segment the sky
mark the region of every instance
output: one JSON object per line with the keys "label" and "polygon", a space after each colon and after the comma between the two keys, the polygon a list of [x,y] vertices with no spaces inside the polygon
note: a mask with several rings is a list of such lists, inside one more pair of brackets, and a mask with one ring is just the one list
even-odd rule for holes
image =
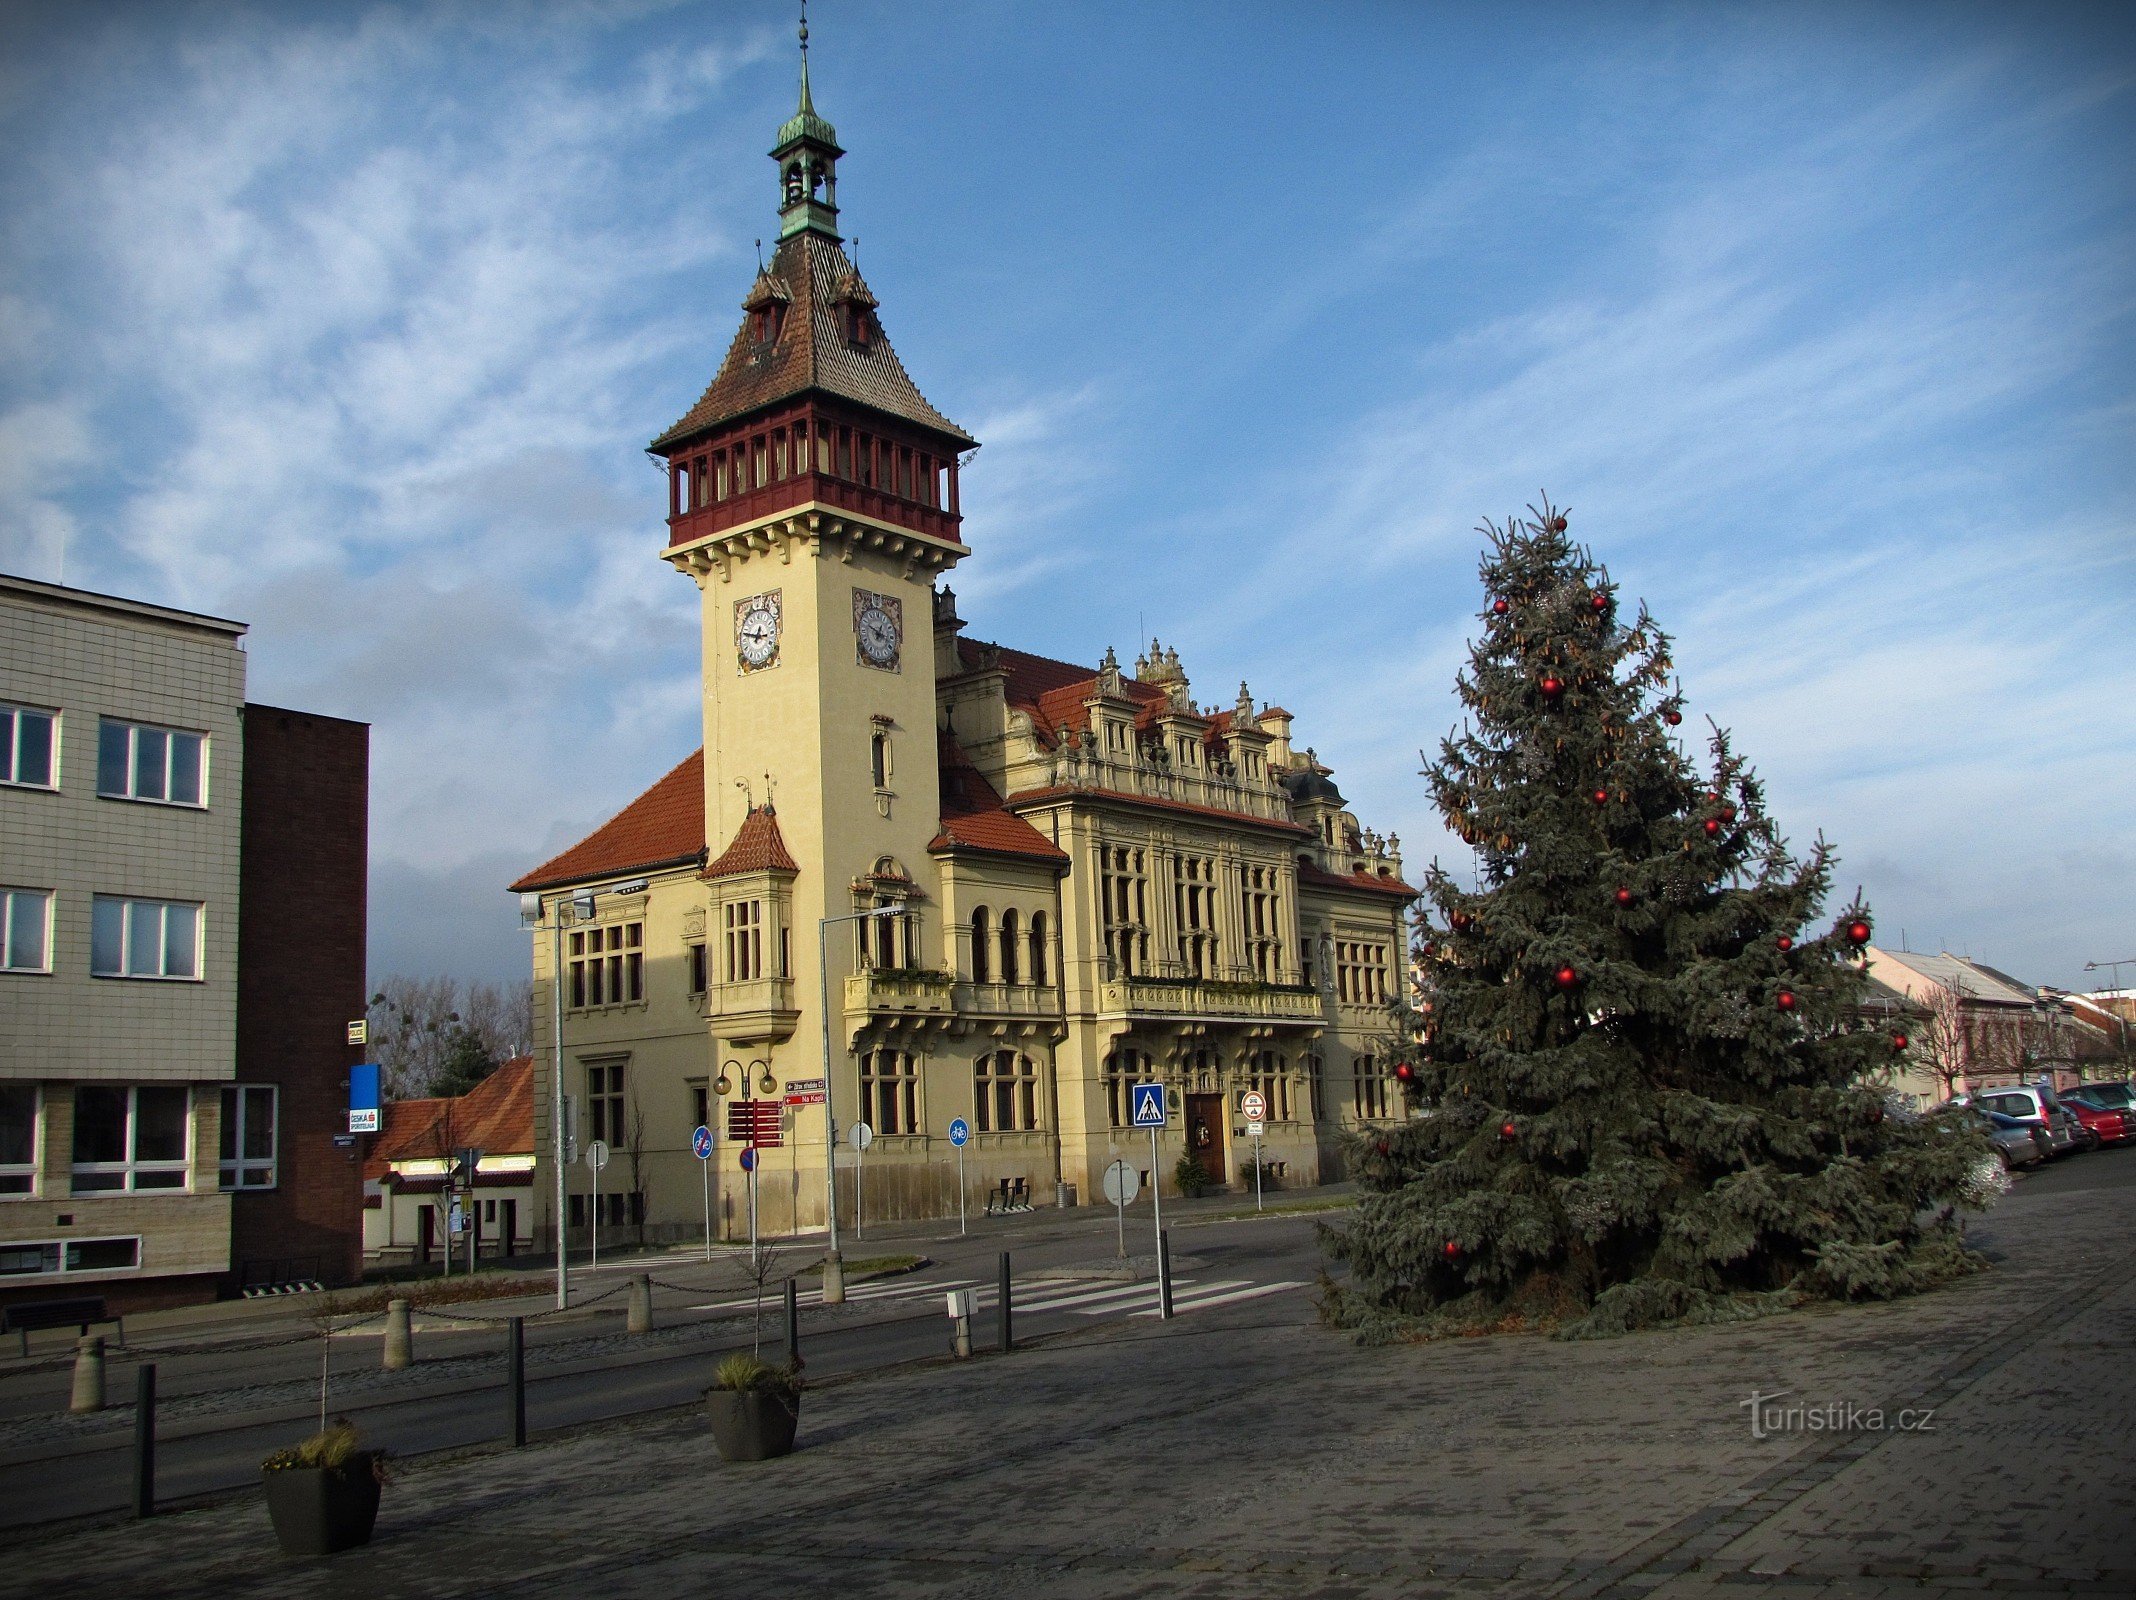
{"label": "sky", "polygon": [[[1880,941],[1967,953],[2032,982],[2094,988],[2086,962],[2136,956],[2136,8],[2001,4],[1036,4],[819,0],[810,15],[816,103],[841,134],[840,216],[892,340],[928,398],[984,442],[962,485],[969,558],[952,577],[971,635],[1088,663],[1154,635],[1180,652],[1198,700],[1228,705],[1241,682],[1291,710],[1367,826],[1400,834],[1409,865],[1467,855],[1440,828],[1417,768],[1457,719],[1451,683],[1479,626],[1478,524],[1552,495],[1619,586],[1670,631],[1691,717],[1730,727],[1798,848],[1823,834],[1876,910]],[[796,92],[790,3],[183,4],[0,9],[0,569],[247,620],[251,698],[372,724],[371,975],[522,976],[529,955],[506,884],[613,813],[696,746],[696,588],[660,561],[666,491],[643,447],[692,403],[724,354],[778,200],[768,147]]]}

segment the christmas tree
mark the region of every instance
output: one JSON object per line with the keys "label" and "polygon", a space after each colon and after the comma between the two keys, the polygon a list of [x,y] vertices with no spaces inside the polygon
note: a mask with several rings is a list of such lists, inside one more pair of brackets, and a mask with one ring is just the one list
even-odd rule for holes
{"label": "christmas tree", "polygon": [[1829,890],[1833,856],[1822,840],[1798,860],[1765,814],[1760,783],[1715,728],[1702,771],[1678,745],[1683,696],[1671,683],[1668,641],[1644,609],[1627,621],[1610,581],[1548,503],[1525,518],[1485,527],[1483,634],[1456,686],[1472,719],[1426,768],[1437,807],[1477,857],[1472,889],[1435,865],[1426,881],[1432,912],[1420,928],[1420,1043],[1396,1072],[1415,1117],[1353,1140],[1349,1156],[1362,1193],[1353,1222],[1329,1240],[1349,1279],[1327,1291],[1330,1317],[1369,1335],[1509,1325],[1550,1326],[1573,1336],[1755,1314],[1800,1298],[1886,1298],[1972,1269],[1954,1212],[1986,1147],[1968,1117],[1903,1113],[1888,1106],[1884,1080],[1903,1044],[1859,1011],[1870,913],[1855,899],[1824,932],[1810,931]]}

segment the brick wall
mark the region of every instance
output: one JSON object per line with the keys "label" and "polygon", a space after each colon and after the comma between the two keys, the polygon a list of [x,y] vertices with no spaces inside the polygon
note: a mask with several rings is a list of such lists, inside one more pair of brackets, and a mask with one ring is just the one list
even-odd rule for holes
{"label": "brick wall", "polygon": [[241,859],[240,959],[237,1014],[237,1082],[280,1087],[277,1188],[233,1196],[230,1290],[241,1287],[248,1277],[319,1276],[329,1283],[353,1283],[360,1273],[362,1194],[358,1150],[336,1148],[332,1139],[347,1127],[347,1071],[364,1050],[346,1045],[346,1022],[366,1015],[366,911],[369,727],[341,719],[248,703],[244,712],[246,758]]}

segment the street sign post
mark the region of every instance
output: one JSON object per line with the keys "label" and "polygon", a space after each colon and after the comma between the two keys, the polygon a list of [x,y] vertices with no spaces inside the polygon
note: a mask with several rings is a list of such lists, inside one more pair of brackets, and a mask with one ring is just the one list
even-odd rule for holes
{"label": "street sign post", "polygon": [[964,1235],[967,1230],[965,1168],[964,1151],[970,1136],[969,1124],[963,1117],[957,1117],[949,1124],[948,1134],[950,1141],[957,1152],[960,1235]]}
{"label": "street sign post", "polygon": [[700,1125],[692,1132],[692,1152],[700,1161],[704,1200],[705,1256],[708,1263],[712,1260],[712,1236],[710,1190],[710,1168],[714,1145],[712,1131],[708,1125]]}
{"label": "street sign post", "polygon": [[1267,1103],[1265,1095],[1259,1091],[1249,1091],[1242,1097],[1241,1108],[1247,1123],[1247,1130],[1254,1143],[1256,1206],[1257,1211],[1263,1210],[1262,1139],[1266,1119]]}
{"label": "street sign post", "polygon": [[848,1128],[848,1140],[856,1153],[855,1167],[856,1177],[856,1205],[855,1228],[856,1238],[864,1237],[864,1156],[874,1139],[873,1127],[864,1121],[857,1121]]}
{"label": "street sign post", "polygon": [[1103,1179],[1103,1190],[1105,1197],[1116,1205],[1116,1221],[1118,1237],[1118,1253],[1123,1259],[1126,1255],[1124,1235],[1124,1206],[1135,1198],[1139,1191],[1140,1179],[1136,1169],[1124,1160],[1116,1159],[1106,1169]]}
{"label": "street sign post", "polygon": [[[1132,1126],[1149,1128],[1152,1154],[1151,1180],[1153,1191],[1153,1216],[1155,1231],[1161,1256],[1163,1235],[1161,1219],[1161,1171],[1158,1134],[1167,1124],[1168,1119],[1163,1084],[1153,1082],[1130,1085]],[[1170,1314],[1169,1297],[1164,1291],[1163,1274],[1160,1267],[1159,1278],[1159,1318],[1168,1318]]]}
{"label": "street sign post", "polygon": [[757,1171],[759,1160],[757,1149],[753,1145],[741,1151],[740,1164],[747,1177],[747,1188],[750,1234],[751,1265],[753,1273],[758,1265],[757,1204]]}
{"label": "street sign post", "polygon": [[592,1195],[591,1248],[590,1271],[598,1271],[598,1235],[600,1215],[600,1172],[608,1162],[609,1148],[605,1141],[596,1138],[587,1147],[585,1159],[593,1175]]}

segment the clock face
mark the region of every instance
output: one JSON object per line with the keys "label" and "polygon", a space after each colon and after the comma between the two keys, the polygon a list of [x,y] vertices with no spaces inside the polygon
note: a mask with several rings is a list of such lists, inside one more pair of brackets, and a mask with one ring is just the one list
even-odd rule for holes
{"label": "clock face", "polygon": [[780,596],[776,590],[736,602],[736,645],[741,668],[744,672],[759,670],[775,664],[778,652],[780,620]]}
{"label": "clock face", "polygon": [[897,598],[855,591],[855,624],[857,644],[861,659],[867,664],[878,668],[891,669],[897,666],[901,641],[901,604]]}

